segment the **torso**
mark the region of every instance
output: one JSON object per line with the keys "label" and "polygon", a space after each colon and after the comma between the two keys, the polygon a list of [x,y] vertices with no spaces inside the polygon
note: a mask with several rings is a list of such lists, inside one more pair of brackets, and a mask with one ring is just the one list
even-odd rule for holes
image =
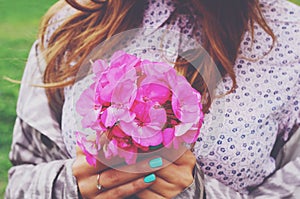
{"label": "torso", "polygon": [[[205,174],[213,177],[236,190],[242,193],[247,193],[247,188],[259,184],[275,170],[275,164],[271,152],[277,137],[281,132],[284,140],[288,138],[288,133],[297,120],[299,122],[299,112],[298,97],[300,93],[299,76],[300,60],[299,56],[300,48],[300,9],[285,1],[262,2],[262,8],[267,21],[277,37],[274,49],[266,55],[272,42],[269,36],[258,27],[255,31],[255,40],[250,52],[251,40],[247,32],[241,45],[240,52],[234,68],[237,78],[238,88],[232,93],[214,100],[209,111],[205,116],[203,125],[194,152]],[[146,36],[139,32],[134,38],[129,38],[123,45],[123,50],[135,54],[141,58],[159,61],[165,60],[167,54],[168,60],[175,61],[181,47],[184,51],[194,47],[198,42],[188,41],[188,44],[182,44],[182,38],[191,34],[193,26],[187,25],[189,17],[185,15],[178,15],[176,19],[171,19],[175,23],[164,23],[169,17],[174,7],[172,1],[162,1],[151,2],[145,14],[144,25],[151,32],[146,32]],[[66,100],[64,105],[62,127],[64,140],[70,155],[74,157],[76,141],[74,132],[80,130],[80,118],[76,113],[74,107],[76,101],[91,79],[87,78],[79,82],[73,87],[65,89]],[[231,87],[231,79],[226,77],[217,85],[216,94],[226,93]],[[157,39],[161,37],[161,30],[167,27],[175,32],[164,37],[165,47],[170,53],[162,55],[160,47],[162,42]]]}

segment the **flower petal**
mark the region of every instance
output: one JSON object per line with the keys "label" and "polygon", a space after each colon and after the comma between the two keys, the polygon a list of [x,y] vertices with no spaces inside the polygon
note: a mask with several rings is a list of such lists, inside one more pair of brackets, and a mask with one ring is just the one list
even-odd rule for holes
{"label": "flower petal", "polygon": [[135,83],[131,80],[128,79],[128,80],[123,81],[118,83],[114,89],[113,91],[111,100],[112,104],[118,104],[123,105],[127,108],[129,109],[131,106],[133,102],[136,97],[137,87]]}
{"label": "flower petal", "polygon": [[187,143],[190,144],[196,142],[199,134],[200,133],[200,129],[198,128],[193,128],[189,130],[186,133],[181,136],[182,140]]}
{"label": "flower petal", "polygon": [[128,54],[123,51],[117,51],[112,55],[110,64],[111,68],[119,68],[120,65],[126,64],[130,67],[134,67],[139,64],[140,64],[141,60],[141,59],[133,55]]}
{"label": "flower petal", "polygon": [[182,123],[175,126],[175,134],[174,132],[175,136],[176,136],[178,137],[183,135],[184,134],[189,130],[192,128],[193,124],[194,123]]}
{"label": "flower petal", "polygon": [[175,133],[174,128],[166,128],[163,132],[163,145],[168,148],[170,148],[173,141],[175,137],[174,133],[174,131]]}
{"label": "flower petal", "polygon": [[108,128],[113,126],[118,122],[122,121],[126,122],[130,122],[135,118],[135,114],[130,112],[129,111],[128,109],[115,107],[116,106],[110,106],[105,110],[101,116],[101,120],[105,127]]}
{"label": "flower petal", "polygon": [[98,154],[99,149],[101,148],[100,143],[98,143],[97,145],[96,140],[87,140],[86,136],[82,133],[78,132],[75,133],[76,137],[78,146],[79,146],[85,155],[86,157],[87,162],[91,165],[95,167],[96,165],[96,157]]}
{"label": "flower petal", "polygon": [[146,147],[151,146],[155,146],[161,144],[163,141],[162,131],[154,129],[148,126],[138,127],[138,133],[133,135],[132,134],[132,139],[137,143],[141,145]]}
{"label": "flower petal", "polygon": [[107,63],[103,60],[99,59],[95,61],[94,61],[92,65],[93,69],[93,73],[98,77],[101,77],[103,73],[108,67]]}
{"label": "flower petal", "polygon": [[118,149],[116,140],[111,140],[107,145],[106,144],[104,148],[103,146],[103,151],[105,158],[110,159],[113,157],[118,155]]}
{"label": "flower petal", "polygon": [[119,156],[124,158],[126,163],[129,165],[135,164],[136,163],[137,155],[137,148],[134,146],[131,147],[126,149],[127,150],[121,149],[120,148],[118,152]]}
{"label": "flower petal", "polygon": [[[163,104],[168,100],[171,98],[171,93],[169,88],[165,85],[157,83],[152,83],[150,82],[149,84],[145,84],[138,88],[138,94],[137,99],[142,101],[142,100],[146,102],[147,101],[149,100],[153,102],[158,102],[159,104]],[[155,82],[153,79],[152,82]]]}
{"label": "flower petal", "polygon": [[150,122],[149,126],[150,126],[157,129],[162,129],[164,127],[167,120],[167,116],[166,111],[165,109],[158,105],[154,105],[150,108],[149,112]]}

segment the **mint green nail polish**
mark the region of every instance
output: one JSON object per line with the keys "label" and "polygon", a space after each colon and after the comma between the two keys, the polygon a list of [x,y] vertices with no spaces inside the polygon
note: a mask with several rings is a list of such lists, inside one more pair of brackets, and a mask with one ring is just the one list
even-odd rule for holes
{"label": "mint green nail polish", "polygon": [[163,164],[162,158],[158,157],[160,158],[156,158],[149,161],[149,164],[151,168],[154,168],[161,167]]}
{"label": "mint green nail polish", "polygon": [[150,183],[156,180],[156,178],[155,174],[151,174],[149,175],[144,178],[144,182],[146,183]]}

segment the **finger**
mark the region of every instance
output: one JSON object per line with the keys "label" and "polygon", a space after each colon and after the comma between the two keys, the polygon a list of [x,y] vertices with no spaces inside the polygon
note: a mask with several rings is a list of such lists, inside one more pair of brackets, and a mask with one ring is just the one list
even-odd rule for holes
{"label": "finger", "polygon": [[[86,175],[89,174],[96,174],[100,171],[107,169],[107,166],[98,161],[96,161],[96,166],[93,166],[88,163],[86,159],[86,155],[83,152],[79,147],[76,147],[76,159],[73,165],[73,173],[75,176],[79,176],[82,174]],[[84,172],[81,171],[85,170],[84,171]]]}
{"label": "finger", "polygon": [[101,185],[106,188],[112,188],[129,182],[146,175],[154,172],[162,168],[164,164],[163,159],[159,157],[155,157],[150,159],[144,160],[133,165],[128,165],[118,168],[106,170],[105,171],[101,173],[100,178]]}
{"label": "finger", "polygon": [[89,176],[85,181],[80,184],[81,187],[85,187],[85,192],[89,194],[90,195],[98,195],[99,191],[97,187],[98,184],[102,186],[102,191],[113,189],[120,186],[127,184],[145,176],[149,175],[148,174],[134,173],[128,173],[122,172],[112,169],[111,169],[99,174],[99,178],[98,175]]}
{"label": "finger", "polygon": [[170,183],[165,180],[164,179],[157,176],[155,183],[147,189],[154,193],[165,198],[171,198],[175,196],[180,193],[183,189],[183,188],[178,186],[175,184]]}
{"label": "finger", "polygon": [[193,181],[193,168],[191,167],[181,166],[175,165],[177,164],[168,163],[167,160],[163,159],[164,164],[169,164],[168,166],[157,171],[156,174],[159,178],[161,178],[167,182],[171,184],[176,184],[179,188],[183,189],[190,185]]}
{"label": "finger", "polygon": [[169,183],[173,183],[177,181],[179,179],[176,179],[178,175],[180,169],[181,168],[176,165],[164,159],[163,160],[163,164],[168,164],[168,166],[157,171],[156,170],[156,175],[161,178],[165,180],[165,181]]}
{"label": "finger", "polygon": [[81,149],[81,148],[77,146],[76,149],[77,160],[76,160],[74,164],[83,170],[84,169],[85,170],[85,174],[97,174],[102,171],[106,169],[116,167],[122,165],[123,162],[124,164],[124,160],[123,159],[118,157],[114,157],[109,159],[106,159],[103,153],[103,151],[99,151],[99,153],[96,158],[96,164],[95,166],[91,165],[87,162],[87,157]]}
{"label": "finger", "polygon": [[101,199],[108,198],[112,198],[112,197],[117,199],[121,198],[125,198],[135,194],[147,188],[152,185],[155,180],[156,180],[156,176],[153,174],[151,174],[143,178],[140,178],[131,182],[114,188],[103,192],[99,194],[98,194],[96,198]]}
{"label": "finger", "polygon": [[184,146],[182,146],[178,149],[168,149],[161,151],[161,156],[169,161],[170,161],[177,165],[184,165],[188,164],[189,165],[194,166],[196,161],[194,154],[188,149]]}
{"label": "finger", "polygon": [[86,196],[83,198],[92,198],[98,195],[99,193],[99,191],[97,187],[98,183],[97,180],[97,176],[89,176],[84,179],[85,180],[78,181],[78,185],[80,192],[82,196]]}
{"label": "finger", "polygon": [[148,198],[155,199],[163,199],[167,198],[154,192],[148,189],[146,189],[137,194],[135,195],[140,199],[150,199]]}

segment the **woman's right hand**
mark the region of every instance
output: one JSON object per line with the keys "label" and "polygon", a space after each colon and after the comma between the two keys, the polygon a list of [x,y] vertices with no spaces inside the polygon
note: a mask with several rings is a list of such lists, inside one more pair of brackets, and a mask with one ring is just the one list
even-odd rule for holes
{"label": "woman's right hand", "polygon": [[[72,168],[73,170],[73,174],[76,178],[80,193],[83,198],[97,198],[101,199],[112,198],[125,198],[135,194],[147,188],[152,185],[155,180],[155,175],[151,173],[156,170],[149,167],[149,160],[140,162],[133,165],[126,165],[127,168],[120,170],[113,169],[109,168],[105,165],[97,161],[96,168],[88,164],[85,156],[81,150],[77,148],[77,156]],[[100,192],[97,187],[97,177],[100,172],[100,177],[99,181],[103,188]]]}

